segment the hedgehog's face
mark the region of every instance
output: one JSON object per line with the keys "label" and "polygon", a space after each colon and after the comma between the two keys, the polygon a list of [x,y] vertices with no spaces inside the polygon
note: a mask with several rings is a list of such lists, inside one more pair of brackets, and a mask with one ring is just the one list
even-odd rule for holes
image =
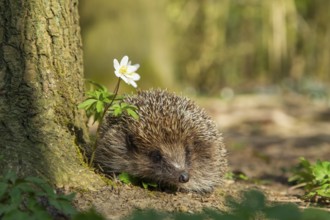
{"label": "hedgehog's face", "polygon": [[154,143],[153,146],[138,146],[135,141],[132,137],[128,137],[127,142],[128,149],[134,158],[135,162],[132,168],[133,172],[131,172],[132,174],[158,182],[174,185],[180,187],[180,185],[189,182],[190,176],[191,152],[189,146],[183,146],[182,143],[172,144],[168,144]]}
{"label": "hedgehog's face", "polygon": [[125,171],[133,175],[166,185],[171,185],[176,187],[179,189],[195,191],[209,191],[212,189],[214,178],[218,178],[220,171],[217,163],[218,153],[217,149],[221,148],[220,147],[217,140],[210,137],[205,138],[195,133],[195,134],[186,138],[181,138],[179,142],[161,140],[157,142],[151,139],[145,142],[146,138],[142,138],[139,136],[128,136],[126,143],[128,151],[127,157],[128,155],[127,161],[130,161],[129,168]]}
{"label": "hedgehog's face", "polygon": [[163,146],[160,151],[158,149],[148,152],[146,159],[150,161],[151,166],[150,166],[152,174],[154,179],[176,185],[188,182],[190,177],[189,170],[189,164],[188,151],[184,151],[185,148],[179,147],[175,150],[171,147]]}

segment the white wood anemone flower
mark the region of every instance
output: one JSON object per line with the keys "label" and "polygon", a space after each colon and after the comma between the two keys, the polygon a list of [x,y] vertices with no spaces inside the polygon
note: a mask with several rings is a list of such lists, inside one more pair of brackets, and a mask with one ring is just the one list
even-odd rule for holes
{"label": "white wood anemone flower", "polygon": [[115,59],[113,60],[115,71],[115,75],[120,78],[126,83],[136,88],[137,86],[136,82],[134,81],[138,81],[140,79],[140,75],[137,73],[136,72],[140,65],[138,64],[131,65],[131,60],[130,62],[128,56],[124,56],[119,63],[117,59]]}

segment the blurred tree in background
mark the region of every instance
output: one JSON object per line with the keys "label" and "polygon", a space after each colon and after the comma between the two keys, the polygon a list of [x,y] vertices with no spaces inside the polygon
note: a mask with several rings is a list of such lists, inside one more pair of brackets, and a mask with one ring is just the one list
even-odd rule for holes
{"label": "blurred tree in background", "polygon": [[174,87],[178,85],[183,85],[200,93],[211,94],[218,94],[224,86],[236,89],[249,89],[256,86],[278,84],[286,80],[297,82],[305,80],[324,82],[330,82],[330,1],[320,0],[204,0],[160,0],[156,1],[142,0],[131,1],[127,0],[97,0],[93,1],[81,0],[80,5],[81,19],[85,56],[85,70],[88,78],[100,78],[108,74],[112,75],[112,60],[127,54],[136,62],[141,64],[142,79],[140,84],[142,88],[156,87]]}

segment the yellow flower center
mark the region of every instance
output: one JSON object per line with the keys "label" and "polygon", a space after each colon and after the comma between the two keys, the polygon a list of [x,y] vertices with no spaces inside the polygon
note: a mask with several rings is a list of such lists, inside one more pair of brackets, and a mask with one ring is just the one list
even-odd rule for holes
{"label": "yellow flower center", "polygon": [[125,75],[127,72],[127,66],[122,66],[119,71],[121,74]]}

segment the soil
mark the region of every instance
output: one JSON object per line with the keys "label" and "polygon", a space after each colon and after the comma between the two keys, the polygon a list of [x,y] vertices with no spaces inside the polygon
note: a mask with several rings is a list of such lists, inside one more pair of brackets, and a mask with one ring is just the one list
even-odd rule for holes
{"label": "soil", "polygon": [[[304,157],[312,162],[318,160],[330,160],[330,104],[323,100],[315,101],[296,95],[291,94],[286,96],[272,95],[244,95],[236,96],[230,100],[225,100],[205,98],[198,98],[197,103],[205,108],[210,116],[214,118],[223,134],[228,151],[229,168],[235,173],[241,173],[248,177],[248,180],[228,181],[212,193],[203,195],[193,193],[171,192],[165,192],[157,190],[146,190],[141,187],[122,184],[118,182],[113,186],[109,186],[94,192],[78,193],[75,200],[76,207],[83,210],[92,206],[109,219],[119,219],[130,214],[135,209],[153,209],[172,212],[176,211],[192,213],[200,212],[204,207],[222,210],[228,210],[224,202],[227,195],[238,196],[242,190],[256,188],[265,192],[269,201],[295,203],[302,207],[307,207],[311,205],[300,198],[304,191],[295,188],[288,184],[287,178],[292,175],[291,170],[299,161],[299,157]],[[322,208],[330,210],[330,204],[325,204]]]}

